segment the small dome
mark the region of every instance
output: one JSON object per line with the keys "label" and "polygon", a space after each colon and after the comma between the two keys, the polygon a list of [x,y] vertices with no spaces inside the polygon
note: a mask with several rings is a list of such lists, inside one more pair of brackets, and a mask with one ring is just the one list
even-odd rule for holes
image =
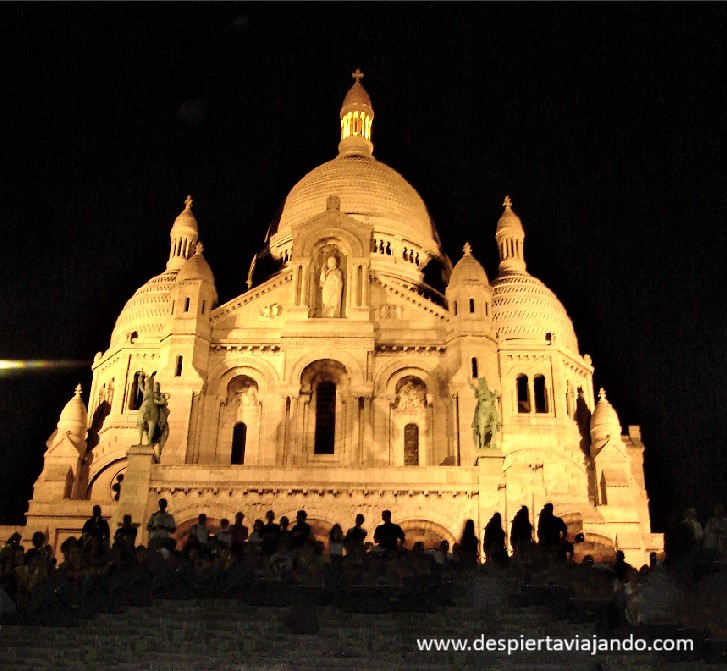
{"label": "small dome", "polygon": [[210,267],[203,255],[203,247],[202,243],[197,243],[196,249],[194,255],[182,266],[177,275],[176,284],[179,285],[186,281],[200,281],[208,283],[212,287],[214,294],[214,300],[217,301],[217,295],[214,276]]}
{"label": "small dome", "polygon": [[127,302],[117,320],[111,338],[111,347],[119,346],[129,341],[134,332],[138,337],[153,338],[162,336],[171,314],[171,292],[177,278],[178,270],[168,270],[152,278],[141,287],[134,294]]}
{"label": "small dome", "polygon": [[489,281],[483,267],[472,254],[472,249],[469,243],[466,243],[463,249],[464,254],[460,260],[455,266],[449,280],[448,286],[452,286],[455,284],[473,284],[489,286]]}
{"label": "small dome", "polygon": [[614,408],[607,399],[605,390],[602,387],[599,392],[599,400],[591,417],[590,428],[592,439],[599,442],[609,437],[615,439],[621,436],[621,427],[619,418]]}
{"label": "small dome", "polygon": [[64,435],[69,433],[74,438],[81,440],[85,437],[88,417],[87,409],[81,397],[82,388],[78,383],[74,395],[61,412],[58,424],[58,430],[60,434]]}
{"label": "small dome", "polygon": [[574,353],[578,353],[578,344],[572,323],[565,309],[553,292],[539,280],[526,272],[509,272],[500,274],[493,283],[493,320],[498,337],[508,338],[539,339],[545,340],[548,333],[553,341]]}
{"label": "small dome", "polygon": [[325,211],[328,198],[332,193],[340,198],[340,212],[373,225],[374,235],[381,234],[401,237],[421,247],[433,257],[441,256],[439,237],[425,205],[418,193],[398,172],[370,156],[349,155],[338,157],[312,170],[295,185],[286,198],[279,219],[270,226],[269,235],[272,250],[278,244],[289,239],[294,227]]}
{"label": "small dome", "polygon": [[182,266],[177,275],[176,282],[178,284],[184,281],[193,280],[201,280],[206,281],[214,285],[215,281],[211,268],[203,255],[203,248],[202,243],[198,243],[194,255]]}

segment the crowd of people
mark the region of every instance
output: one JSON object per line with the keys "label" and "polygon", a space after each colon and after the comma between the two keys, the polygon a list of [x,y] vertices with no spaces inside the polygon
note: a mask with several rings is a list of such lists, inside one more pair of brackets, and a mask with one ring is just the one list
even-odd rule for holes
{"label": "crowd of people", "polygon": [[[61,562],[57,563],[43,533],[36,531],[27,550],[19,534],[12,535],[0,552],[0,617],[32,616],[53,604],[76,609],[100,589],[146,590],[151,583],[158,595],[180,583],[194,589],[244,590],[258,580],[282,585],[347,588],[356,584],[371,587],[399,586],[413,577],[460,573],[476,570],[499,570],[514,592],[546,568],[561,584],[582,597],[602,598],[609,602],[604,614],[608,627],[641,623],[641,584],[657,566],[656,558],[638,570],[626,563],[623,553],[617,553],[615,563],[597,563],[588,555],[578,565],[566,523],[554,514],[552,504],[547,503],[540,512],[536,529],[531,522],[528,507],[522,506],[512,519],[509,538],[500,513],[495,513],[486,526],[481,543],[472,520],[466,520],[459,540],[451,545],[446,539],[427,549],[419,540],[407,548],[404,529],[392,521],[392,511],[383,510],[381,522],[370,536],[361,513],[344,534],[342,524],[334,524],[324,541],[315,537],[304,510],[298,510],[293,525],[285,515],[278,520],[274,511],[269,509],[264,520],[256,519],[249,531],[243,513],[238,511],[232,524],[227,518],[212,527],[204,513],[186,530],[180,531],[165,499],[159,499],[159,509],[147,519],[148,545],[138,545],[139,525],[127,514],[113,534],[98,505],[93,507],[92,515],[84,524],[79,537],[69,537],[60,545]],[[727,529],[723,508],[719,505],[703,529],[690,509],[666,534],[667,564],[678,580],[685,579],[684,566],[692,567],[697,557],[725,560]]]}

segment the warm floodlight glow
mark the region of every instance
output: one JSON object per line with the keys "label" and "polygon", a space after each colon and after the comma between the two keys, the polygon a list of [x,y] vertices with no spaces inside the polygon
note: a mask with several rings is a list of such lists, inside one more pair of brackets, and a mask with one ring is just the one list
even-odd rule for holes
{"label": "warm floodlight glow", "polygon": [[89,361],[75,360],[41,360],[0,360],[0,376],[12,374],[13,372],[33,370],[50,369],[63,369],[84,367],[89,365]]}

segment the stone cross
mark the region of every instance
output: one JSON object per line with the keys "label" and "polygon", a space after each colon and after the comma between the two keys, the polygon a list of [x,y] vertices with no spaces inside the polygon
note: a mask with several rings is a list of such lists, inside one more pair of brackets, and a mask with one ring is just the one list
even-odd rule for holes
{"label": "stone cross", "polygon": [[508,208],[512,206],[512,201],[508,194],[507,196],[506,194],[503,204],[503,206]]}
{"label": "stone cross", "polygon": [[360,79],[364,78],[364,73],[361,72],[359,68],[358,67],[354,73],[352,73],[352,77],[356,80],[356,83],[360,83]]}
{"label": "stone cross", "polygon": [[465,255],[471,255],[472,251],[472,248],[469,242],[466,242],[463,248],[463,251]]}
{"label": "stone cross", "polygon": [[191,209],[193,202],[192,196],[190,195],[189,194],[185,200],[185,203],[186,209]]}

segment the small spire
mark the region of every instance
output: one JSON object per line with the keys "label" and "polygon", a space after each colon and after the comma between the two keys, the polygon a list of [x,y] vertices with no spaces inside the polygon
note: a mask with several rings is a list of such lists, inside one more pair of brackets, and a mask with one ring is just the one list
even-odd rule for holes
{"label": "small spire", "polygon": [[606,401],[606,392],[604,388],[602,387],[601,387],[598,394],[600,402],[601,401]]}
{"label": "small spire", "polygon": [[75,396],[80,398],[81,396],[82,391],[82,387],[80,383],[78,384],[77,385],[75,391]]}
{"label": "small spire", "polygon": [[193,200],[191,195],[190,196],[189,194],[185,200],[185,209],[187,210],[191,210],[193,204]]}
{"label": "small spire", "polygon": [[360,79],[364,78],[364,74],[358,67],[355,72],[352,73],[352,78],[356,79],[356,83],[360,83]]}
{"label": "small spire", "polygon": [[466,242],[463,247],[463,253],[466,255],[471,255],[472,253],[472,248],[469,242]]}
{"label": "small spire", "polygon": [[512,201],[509,195],[506,195],[503,202],[503,207],[505,207],[509,209],[512,207]]}

